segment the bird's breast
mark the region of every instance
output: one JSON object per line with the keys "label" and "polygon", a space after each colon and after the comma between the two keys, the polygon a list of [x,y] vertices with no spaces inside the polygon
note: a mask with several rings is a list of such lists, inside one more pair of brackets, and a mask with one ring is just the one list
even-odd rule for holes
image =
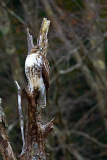
{"label": "bird's breast", "polygon": [[44,87],[44,84],[42,76],[42,56],[38,54],[34,54],[36,53],[32,54],[31,54],[27,56],[25,63],[25,72],[29,82],[31,90],[32,92],[34,89],[38,89],[36,88],[40,89]]}
{"label": "bird's breast", "polygon": [[26,59],[25,64],[25,69],[27,67],[31,67],[35,65],[40,66],[42,63],[42,56],[40,54],[36,53],[36,55],[34,52],[33,54],[29,54]]}

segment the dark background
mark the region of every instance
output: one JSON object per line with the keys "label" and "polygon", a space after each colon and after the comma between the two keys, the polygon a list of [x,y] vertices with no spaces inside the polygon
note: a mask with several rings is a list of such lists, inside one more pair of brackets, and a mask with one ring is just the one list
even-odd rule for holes
{"label": "dark background", "polygon": [[[7,117],[9,126],[8,129],[11,143],[16,154],[19,155],[21,151],[22,144],[17,105],[17,92],[14,80],[17,80],[23,89],[27,84],[27,80],[24,71],[24,64],[27,53],[26,27],[30,28],[30,33],[33,35],[35,44],[38,35],[42,20],[44,17],[48,18],[51,22],[48,38],[49,39],[48,58],[50,65],[50,86],[48,98],[48,105],[43,111],[43,123],[47,122],[55,116],[54,129],[50,136],[48,137],[46,147],[46,152],[50,154],[47,159],[51,160],[107,160],[107,1],[105,0],[28,0],[0,0],[0,96],[3,101],[3,107]],[[22,104],[25,120],[26,124],[26,102],[24,99]]]}

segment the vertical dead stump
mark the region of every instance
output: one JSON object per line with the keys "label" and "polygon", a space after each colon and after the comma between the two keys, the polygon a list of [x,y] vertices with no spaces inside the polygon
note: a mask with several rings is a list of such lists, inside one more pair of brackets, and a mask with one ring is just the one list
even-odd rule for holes
{"label": "vertical dead stump", "polygon": [[[44,125],[42,122],[41,110],[38,106],[37,108],[38,97],[39,99],[39,94],[38,90],[36,90],[33,92],[32,93],[27,90],[23,89],[22,91],[21,89],[17,82],[16,83],[18,90],[18,99],[19,113],[21,130],[23,143],[22,154],[21,152],[20,159],[23,160],[46,160],[46,156],[45,149],[46,139],[49,134],[53,128],[53,119],[48,123]],[[42,23],[39,36],[37,40],[37,45],[41,48],[44,55],[47,54],[48,41],[47,36],[50,23],[50,21],[45,18],[44,18]],[[21,95],[24,95],[28,103],[28,119],[26,131],[25,135],[26,135],[24,139],[24,125],[22,112],[21,105]],[[32,34],[31,36],[28,28],[27,30],[28,48],[28,54],[34,47]]]}

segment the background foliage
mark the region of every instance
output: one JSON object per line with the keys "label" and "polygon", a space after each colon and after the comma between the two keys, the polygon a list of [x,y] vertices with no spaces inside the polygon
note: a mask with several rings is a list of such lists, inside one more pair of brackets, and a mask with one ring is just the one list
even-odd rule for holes
{"label": "background foliage", "polygon": [[[20,129],[18,117],[17,100],[17,93],[14,81],[17,80],[23,88],[28,84],[24,72],[24,64],[27,52],[26,28],[29,27],[31,33],[34,37],[35,44],[36,44],[36,40],[43,17],[47,17],[51,21],[51,25],[49,33],[49,43],[48,58],[51,66],[50,73],[50,88],[49,92],[48,105],[43,112],[44,118],[44,122],[51,119],[55,116],[56,117],[53,132],[47,141],[47,153],[49,153],[48,160],[107,160],[107,83],[107,27],[107,2],[104,0],[65,0],[33,0],[29,1],[25,0],[6,0],[4,1],[0,0],[0,96],[3,100],[4,109],[8,119],[9,127],[8,129],[12,145],[15,152],[19,155],[21,151],[22,140],[21,139]],[[26,102],[23,100],[23,111],[26,116]]]}

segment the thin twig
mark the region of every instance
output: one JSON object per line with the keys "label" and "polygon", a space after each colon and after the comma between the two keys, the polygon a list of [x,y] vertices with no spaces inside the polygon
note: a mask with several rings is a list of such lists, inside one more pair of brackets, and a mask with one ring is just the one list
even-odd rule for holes
{"label": "thin twig", "polygon": [[102,143],[100,142],[95,138],[91,136],[86,133],[76,130],[72,130],[71,129],[70,134],[76,134],[84,137],[85,138],[90,140],[94,143],[100,146],[101,147],[107,148],[107,144]]}
{"label": "thin twig", "polygon": [[24,120],[22,111],[21,102],[21,89],[17,81],[15,81],[18,91],[18,105],[19,115],[20,125],[21,129],[22,139],[23,144],[21,156],[25,151],[25,144],[24,131]]}
{"label": "thin twig", "polygon": [[25,26],[26,26],[26,24],[23,19],[9,8],[7,7],[6,3],[4,3],[3,1],[1,2],[0,3],[5,10],[9,12],[8,13],[15,17],[19,22]]}
{"label": "thin twig", "polygon": [[61,70],[60,69],[59,74],[64,75],[62,74],[67,74],[77,69],[79,69],[82,65],[82,63],[79,63],[65,70]]}

